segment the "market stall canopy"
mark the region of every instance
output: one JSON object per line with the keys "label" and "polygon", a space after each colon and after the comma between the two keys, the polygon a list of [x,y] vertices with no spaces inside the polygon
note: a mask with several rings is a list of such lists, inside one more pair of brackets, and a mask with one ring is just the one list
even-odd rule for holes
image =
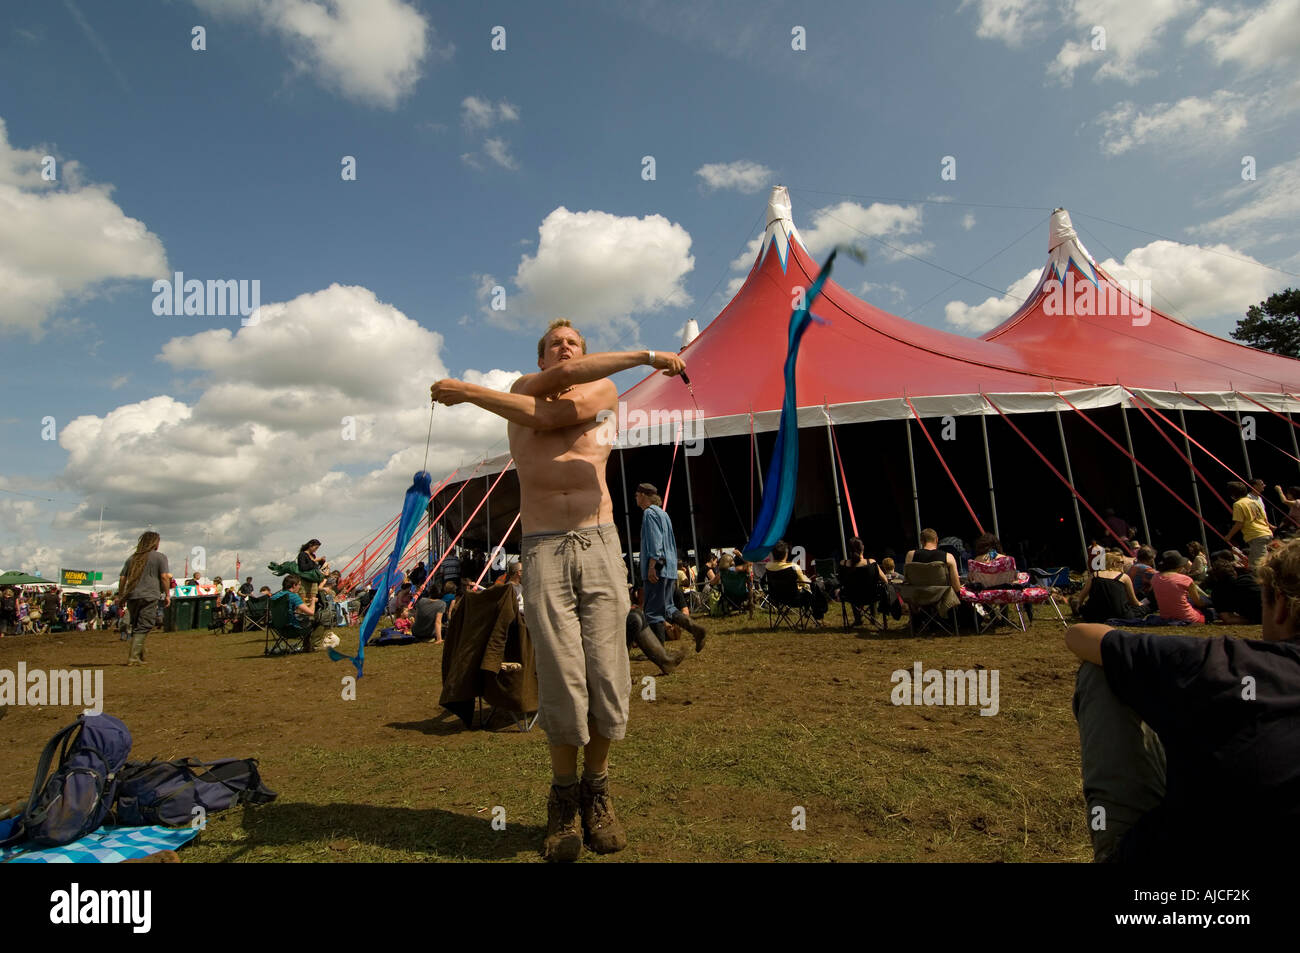
{"label": "market stall canopy", "polygon": [[8,571],[0,575],[0,587],[19,585],[57,585],[55,581],[19,571]]}

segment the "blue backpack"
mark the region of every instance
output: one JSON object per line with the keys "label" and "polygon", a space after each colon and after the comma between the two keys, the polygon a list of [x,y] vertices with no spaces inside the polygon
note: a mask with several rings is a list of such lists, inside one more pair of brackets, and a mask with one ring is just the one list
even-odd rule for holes
{"label": "blue backpack", "polygon": [[[47,743],[41,755],[31,793],[5,844],[29,841],[38,846],[61,846],[75,841],[99,828],[106,818],[116,797],[119,773],[126,762],[132,743],[131,735],[125,724],[112,715],[80,716],[76,722],[61,730]],[[57,754],[58,765],[52,774],[48,774]]]}
{"label": "blue backpack", "polygon": [[211,763],[185,758],[172,761],[154,761],[127,764],[121,774],[117,805],[114,816],[116,823],[126,826],[160,825],[204,827],[207,815],[243,804],[261,804],[274,800],[277,795],[262,783],[256,759],[222,759]]}

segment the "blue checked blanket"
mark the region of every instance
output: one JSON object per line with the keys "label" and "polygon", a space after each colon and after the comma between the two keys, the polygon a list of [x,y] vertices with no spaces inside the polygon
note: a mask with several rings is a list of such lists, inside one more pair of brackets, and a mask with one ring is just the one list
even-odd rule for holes
{"label": "blue checked blanket", "polygon": [[117,863],[129,859],[141,858],[160,851],[178,849],[195,837],[199,831],[194,828],[171,828],[160,826],[127,828],[104,827],[70,844],[57,847],[26,849],[18,847],[0,851],[0,863]]}

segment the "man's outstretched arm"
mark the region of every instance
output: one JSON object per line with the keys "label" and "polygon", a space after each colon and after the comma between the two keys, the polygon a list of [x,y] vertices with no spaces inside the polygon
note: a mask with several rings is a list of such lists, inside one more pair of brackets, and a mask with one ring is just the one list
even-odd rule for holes
{"label": "man's outstretched arm", "polygon": [[683,372],[685,363],[673,352],[638,350],[633,351],[595,353],[564,361],[544,371],[521,378],[520,393],[532,396],[547,396],[574,385],[595,381],[648,363],[672,377]]}
{"label": "man's outstretched arm", "polygon": [[617,400],[617,391],[612,381],[606,381],[600,386],[589,388],[572,396],[550,401],[523,393],[506,393],[466,382],[445,378],[431,386],[431,398],[436,402],[451,405],[467,402],[472,403],[511,422],[537,430],[557,429],[595,420],[600,411],[612,407]]}

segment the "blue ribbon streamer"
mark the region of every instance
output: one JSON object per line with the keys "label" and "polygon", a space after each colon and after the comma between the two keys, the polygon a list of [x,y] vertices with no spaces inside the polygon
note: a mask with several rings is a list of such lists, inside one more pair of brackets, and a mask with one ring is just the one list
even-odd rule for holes
{"label": "blue ribbon streamer", "polygon": [[406,491],[399,521],[399,527],[392,552],[383,571],[376,579],[376,593],[369,606],[361,625],[358,651],[355,657],[346,655],[330,648],[327,654],[332,661],[350,660],[356,669],[358,679],[363,677],[364,649],[375,629],[379,620],[386,608],[389,590],[400,581],[399,561],[410,539],[427,508],[431,495],[431,476],[426,470],[414,474],[412,486]]}
{"label": "blue ribbon streamer", "polygon": [[789,323],[787,355],[784,366],[785,389],[781,416],[773,454],[769,464],[760,510],[752,537],[743,549],[743,555],[747,562],[763,561],[787,529],[794,505],[798,464],[798,436],[796,382],[795,371],[801,339],[812,321],[828,322],[811,314],[812,305],[830,274],[833,262],[838,252],[844,251],[861,262],[866,259],[861,251],[851,246],[840,245],[832,250],[805,296],[804,307],[793,312]]}

